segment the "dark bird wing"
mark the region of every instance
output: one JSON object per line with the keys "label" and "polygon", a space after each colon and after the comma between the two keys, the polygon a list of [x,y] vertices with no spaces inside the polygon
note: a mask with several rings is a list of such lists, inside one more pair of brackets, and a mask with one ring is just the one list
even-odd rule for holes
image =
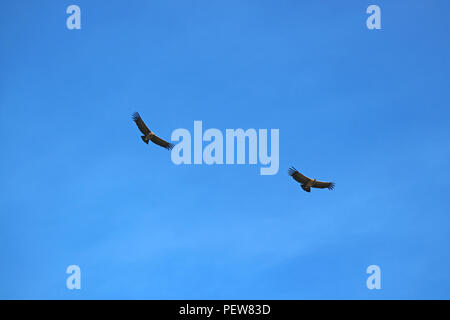
{"label": "dark bird wing", "polygon": [[291,177],[293,177],[293,179],[302,184],[304,184],[311,180],[312,179],[310,179],[299,172],[293,167],[292,167],[290,168],[289,168],[288,172]]}
{"label": "dark bird wing", "polygon": [[138,112],[134,112],[132,116],[133,121],[135,122],[141,132],[145,135],[149,134],[150,132],[150,131],[140,116]]}
{"label": "dark bird wing", "polygon": [[171,150],[172,149],[174,145],[173,144],[166,141],[162,139],[155,135],[152,135],[152,137],[150,139],[152,142],[160,146],[169,150]]}
{"label": "dark bird wing", "polygon": [[320,189],[328,188],[329,190],[333,190],[335,186],[335,183],[331,182],[327,182],[317,181],[312,185],[312,187],[317,188],[322,188]]}

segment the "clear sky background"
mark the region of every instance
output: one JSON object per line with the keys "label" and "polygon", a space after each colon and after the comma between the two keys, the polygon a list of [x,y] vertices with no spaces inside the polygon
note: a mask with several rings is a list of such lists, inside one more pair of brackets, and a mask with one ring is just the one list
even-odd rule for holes
{"label": "clear sky background", "polygon": [[[450,179],[449,110],[450,2],[446,0],[350,1],[190,0],[186,1],[12,0],[0,1],[0,298],[61,299],[339,299],[450,298]],[[273,176],[259,176],[259,165],[176,166],[171,162],[170,151],[143,143],[130,114],[138,110],[151,129],[167,139],[176,128],[193,129],[193,120],[202,120],[204,128],[278,128],[280,132],[280,172]],[[286,173],[291,164],[310,177],[336,181],[336,189],[305,192]],[[366,9],[371,3],[381,6],[383,30],[373,31],[366,29]],[[73,3],[82,7],[82,30],[66,29],[66,8]],[[66,290],[66,267],[73,264],[81,266],[82,290]],[[366,289],[366,268],[373,264],[381,266],[381,291]]]}

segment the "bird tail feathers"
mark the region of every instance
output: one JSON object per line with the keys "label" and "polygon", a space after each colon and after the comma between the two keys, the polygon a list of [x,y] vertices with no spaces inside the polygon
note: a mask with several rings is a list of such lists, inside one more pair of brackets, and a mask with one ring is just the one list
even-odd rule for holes
{"label": "bird tail feathers", "polygon": [[310,192],[310,187],[304,186],[306,185],[301,185],[302,189],[307,192]]}
{"label": "bird tail feathers", "polygon": [[150,140],[146,139],[146,136],[141,136],[141,138],[147,145],[149,141]]}

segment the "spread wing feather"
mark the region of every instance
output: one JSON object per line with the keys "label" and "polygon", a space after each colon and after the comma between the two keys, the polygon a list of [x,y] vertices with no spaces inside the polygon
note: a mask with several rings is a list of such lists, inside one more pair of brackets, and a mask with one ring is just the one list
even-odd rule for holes
{"label": "spread wing feather", "polygon": [[152,137],[150,139],[152,142],[160,146],[169,150],[171,150],[172,149],[174,145],[173,144],[166,141],[162,139],[155,135],[152,135]]}
{"label": "spread wing feather", "polygon": [[328,182],[316,181],[312,186],[312,187],[317,188],[322,188],[320,189],[328,188],[329,190],[333,190],[335,185],[336,184],[332,182]]}
{"label": "spread wing feather", "polygon": [[311,180],[311,179],[305,176],[299,172],[293,167],[290,167],[288,171],[289,175],[292,177],[298,182],[302,184],[304,184]]}
{"label": "spread wing feather", "polygon": [[146,135],[151,132],[144,122],[140,116],[138,112],[134,112],[132,116],[133,121],[134,121],[141,132],[145,135]]}

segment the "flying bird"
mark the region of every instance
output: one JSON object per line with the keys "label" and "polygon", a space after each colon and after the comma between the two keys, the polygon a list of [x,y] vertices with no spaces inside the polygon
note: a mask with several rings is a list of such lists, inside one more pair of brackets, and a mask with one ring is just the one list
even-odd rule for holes
{"label": "flying bird", "polygon": [[147,145],[149,141],[150,141],[168,150],[172,149],[174,145],[164,140],[159,137],[153,132],[148,128],[140,116],[138,112],[134,112],[132,116],[133,121],[135,122],[140,131],[144,134],[141,138]]}
{"label": "flying bird", "polygon": [[333,190],[336,183],[332,182],[325,182],[319,181],[315,179],[311,179],[305,176],[299,172],[293,167],[291,167],[288,171],[289,175],[295,180],[300,183],[303,190],[307,192],[311,192],[310,187],[317,188],[322,188],[320,189],[328,188],[329,190]]}

